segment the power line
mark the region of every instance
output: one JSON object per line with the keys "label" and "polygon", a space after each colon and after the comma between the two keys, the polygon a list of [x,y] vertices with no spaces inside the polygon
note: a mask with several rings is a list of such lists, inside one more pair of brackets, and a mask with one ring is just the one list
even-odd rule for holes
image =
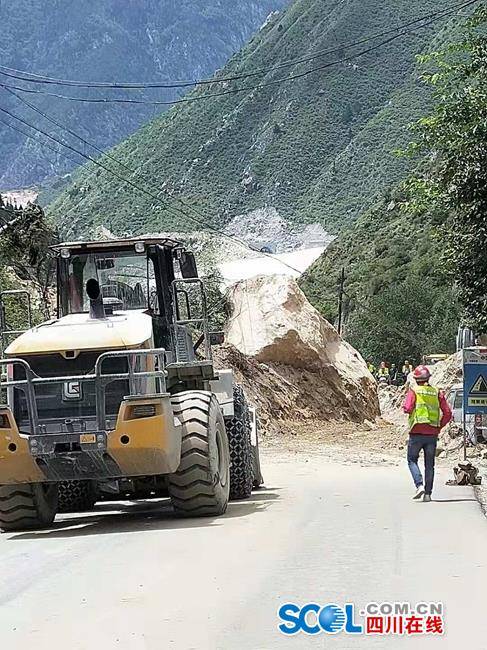
{"label": "power line", "polygon": [[[55,78],[45,75],[41,75],[0,65],[0,71],[4,76],[31,83],[49,85],[57,85],[84,88],[131,89],[166,89],[183,88],[242,80],[269,73],[287,67],[309,62],[328,55],[363,44],[425,21],[432,21],[455,13],[460,9],[464,9],[475,4],[481,0],[468,0],[452,6],[414,19],[396,27],[368,36],[356,41],[342,44],[336,47],[321,51],[309,56],[295,59],[290,59],[273,66],[259,68],[251,72],[217,78],[141,83],[117,82],[90,82]],[[418,25],[422,27],[427,25]]]}
{"label": "power line", "polygon": [[79,165],[79,161],[73,157],[68,155],[64,152],[58,150],[53,147],[46,142],[44,142],[39,139],[34,137],[27,132],[15,126],[0,118],[0,122],[11,129],[23,135],[28,139],[29,139],[40,144],[41,146],[49,149],[55,153],[61,156],[68,157]]}
{"label": "power line", "polygon": [[[138,186],[130,180],[123,177],[117,172],[115,172],[101,163],[98,162],[92,157],[82,153],[70,146],[54,138],[49,134],[39,129],[39,132],[58,143],[66,147],[102,168],[124,182],[130,185],[139,191],[144,193],[151,197],[154,200],[160,202],[160,198],[147,190]],[[174,206],[169,207],[163,204],[163,206],[166,210],[176,212],[188,218],[202,226],[208,228],[232,241],[235,241],[246,248],[253,249],[244,242],[236,238],[232,237],[202,221],[198,218],[194,217]],[[375,50],[387,44],[408,33],[407,31],[403,32],[399,32],[390,38],[363,51],[345,58],[341,62],[353,59]],[[310,70],[291,76],[287,80],[293,79],[298,79],[318,70],[324,69],[336,64],[338,62],[332,62],[310,71]],[[13,115],[4,109],[0,109],[19,121],[23,121],[26,125],[35,130],[35,127]],[[266,84],[263,84],[259,87],[263,87],[283,82],[282,78],[281,80],[275,80]],[[237,92],[241,92],[246,89],[242,88],[226,92],[214,95],[228,94]],[[282,264],[293,270],[295,272],[300,273],[299,270],[280,260]],[[467,3],[463,3],[463,6],[471,5],[479,1],[477,0],[469,0]],[[205,99],[212,95],[204,95],[199,97],[199,99]],[[436,17],[429,21],[432,22],[438,17],[438,11],[434,16]],[[179,102],[191,101],[191,98],[186,100],[177,100]],[[136,174],[137,172],[128,168],[130,172]],[[266,255],[273,259],[277,259],[271,255]],[[20,98],[16,95],[21,101],[25,101]],[[193,100],[198,99],[196,96]],[[446,15],[444,11],[442,15]],[[159,193],[159,188],[156,189]],[[120,165],[119,161],[116,162]],[[91,143],[88,143],[91,147]],[[179,199],[181,203],[183,202]]]}
{"label": "power line", "polygon": [[[6,109],[0,107],[0,111],[8,115],[12,118],[22,123],[35,131],[40,133],[51,140],[70,150],[111,174],[123,182],[129,185],[138,191],[147,195],[160,204],[165,209],[169,212],[178,213],[188,218],[203,227],[208,229],[233,242],[237,243],[245,248],[255,252],[257,252],[245,242],[218,229],[202,220],[191,215],[176,206],[166,206],[157,195],[131,181],[112,169],[101,163],[94,158],[84,153],[72,146],[56,138],[45,131],[34,126],[22,118],[15,115]],[[300,275],[300,271],[291,265],[269,254],[261,253],[261,255],[277,261]],[[134,174],[138,173],[133,170]],[[181,202],[181,199],[177,199]]]}
{"label": "power line", "polygon": [[[121,166],[132,174],[137,175],[138,171],[130,167],[108,152],[104,152],[101,148],[87,140],[73,130],[63,124],[20,96],[10,90],[9,92],[30,108],[54,125],[68,133],[96,151]],[[213,228],[205,222],[197,221],[200,225],[212,229],[220,235],[228,238],[253,252],[260,252],[262,255],[274,260],[278,258],[261,251],[256,251],[249,245],[243,241],[224,232]],[[178,197],[175,199],[181,203],[184,207],[191,210],[198,216],[205,220],[205,216],[200,214],[194,207],[188,204]],[[300,270],[281,260],[277,261],[295,272],[301,274]],[[159,193],[160,189],[143,179],[145,183],[151,186]]]}
{"label": "power line", "polygon": [[[263,83],[256,86],[245,86],[213,93],[207,93],[174,100],[155,100],[116,98],[94,98],[78,97],[40,90],[23,88],[6,84],[0,82],[0,86],[9,89],[27,93],[45,95],[79,103],[100,104],[113,104],[158,105],[169,106],[173,105],[198,102],[220,97],[237,94],[244,92],[260,90],[264,88],[271,87],[291,81],[295,81],[340,64],[347,63],[379,49],[403,36],[410,34],[413,30],[405,30],[395,34],[389,38],[359,52],[305,71]],[[437,12],[436,16],[418,27],[425,28],[440,18],[445,17],[449,14],[444,12],[440,16]],[[473,5],[481,0],[469,0],[467,5]]]}
{"label": "power line", "polygon": [[4,87],[4,89],[24,104],[55,126],[81,141],[84,144],[90,147],[102,155],[118,164],[131,173],[136,174],[137,172],[108,152],[105,151],[101,148],[89,141],[79,134],[54,118],[40,109],[38,107],[19,95],[8,87]]}
{"label": "power line", "polygon": [[[0,110],[57,143],[105,170],[123,182],[128,184],[138,191],[144,193],[161,204],[168,212],[173,211],[186,217],[204,227],[209,229],[226,238],[241,245],[246,248],[255,252],[253,248],[243,241],[231,236],[224,232],[174,206],[168,206],[163,203],[158,196],[139,186],[130,180],[122,176],[117,172],[104,165],[92,157],[85,154],[73,147],[55,138],[50,134],[35,127],[24,120],[14,115],[5,109],[0,108]],[[15,93],[12,93],[21,101],[27,104],[46,118],[93,148],[103,153],[100,149],[74,132],[61,125]],[[342,60],[342,62],[375,50],[409,32],[402,32],[393,36],[393,37],[362,52]],[[334,62],[311,71],[306,71],[297,75],[292,76],[293,79],[300,78],[317,70],[326,68],[339,62]],[[130,173],[137,174],[137,172],[108,154],[104,154],[105,156],[126,168]],[[281,260],[277,260],[283,265],[300,274],[299,270]],[[475,4],[479,0],[469,0],[469,2],[461,4],[464,6]],[[277,80],[261,86],[272,85],[282,82],[284,80]],[[241,92],[246,89],[243,88],[232,91],[228,91],[225,94],[237,92]],[[187,206],[178,196],[176,198],[182,205]],[[262,254],[272,259],[278,259],[273,256],[268,254]],[[199,214],[192,206],[188,206],[194,212]],[[160,188],[156,188],[156,192],[160,192]],[[202,99],[208,97],[207,95],[200,98]],[[437,12],[434,16],[439,16]],[[447,15],[444,11],[442,15]]]}

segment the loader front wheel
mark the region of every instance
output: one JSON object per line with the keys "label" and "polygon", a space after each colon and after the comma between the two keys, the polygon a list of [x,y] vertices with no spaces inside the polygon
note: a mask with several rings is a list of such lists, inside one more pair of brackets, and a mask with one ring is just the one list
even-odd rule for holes
{"label": "loader front wheel", "polygon": [[59,490],[58,503],[58,512],[63,513],[86,512],[92,510],[98,498],[98,494],[96,481],[63,481],[59,483],[58,492]]}
{"label": "loader front wheel", "polygon": [[172,399],[174,416],[182,423],[182,439],[181,462],[177,472],[168,477],[168,491],[174,509],[177,514],[186,517],[213,516],[222,515],[226,510],[229,498],[230,479],[229,475],[230,469],[229,449],[223,416],[218,401],[212,393],[204,391],[188,391],[175,395]]}
{"label": "loader front wheel", "polygon": [[227,422],[227,431],[229,443],[231,464],[230,473],[230,499],[248,499],[251,495],[254,481],[252,456],[253,454],[251,440],[251,419],[248,404],[243,389],[240,385],[234,385],[234,415],[231,420]]}
{"label": "loader front wheel", "polygon": [[36,483],[0,486],[0,529],[6,532],[45,528],[52,524],[58,510],[58,484]]}

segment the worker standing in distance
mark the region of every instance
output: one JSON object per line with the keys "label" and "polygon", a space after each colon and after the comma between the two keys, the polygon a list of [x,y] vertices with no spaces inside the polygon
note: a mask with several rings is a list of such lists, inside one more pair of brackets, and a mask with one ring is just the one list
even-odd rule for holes
{"label": "worker standing in distance", "polygon": [[[409,415],[409,439],[407,457],[409,467],[416,489],[413,499],[419,499],[423,497],[423,502],[430,502],[433,486],[436,451],[439,433],[452,419],[452,412],[443,392],[429,384],[431,373],[427,366],[420,365],[412,372],[416,384],[410,387],[403,408],[404,412]],[[425,483],[417,462],[422,449],[424,453],[425,477]]]}
{"label": "worker standing in distance", "polygon": [[390,384],[397,385],[397,379],[398,371],[397,367],[395,363],[392,363],[389,369]]}
{"label": "worker standing in distance", "polygon": [[375,379],[376,372],[376,368],[372,362],[368,362],[367,366],[369,371],[374,377]]}
{"label": "worker standing in distance", "polygon": [[378,369],[377,374],[377,381],[380,383],[385,383],[389,384],[390,382],[390,378],[389,369],[385,361],[382,361]]}
{"label": "worker standing in distance", "polygon": [[406,376],[407,377],[412,371],[413,373],[413,367],[411,363],[407,360],[403,363],[402,371]]}

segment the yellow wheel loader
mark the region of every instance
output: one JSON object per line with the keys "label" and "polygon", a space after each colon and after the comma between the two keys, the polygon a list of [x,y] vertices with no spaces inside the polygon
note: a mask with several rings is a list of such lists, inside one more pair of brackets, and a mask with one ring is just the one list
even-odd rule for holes
{"label": "yellow wheel loader", "polygon": [[217,516],[225,513],[229,498],[246,498],[262,483],[255,424],[241,387],[234,384],[231,370],[216,370],[212,358],[212,345],[222,343],[222,334],[209,332],[205,287],[197,274],[194,256],[178,242],[158,237],[104,242],[67,243],[54,247],[57,267],[57,318],[22,332],[8,324],[7,301],[23,293],[7,291],[0,293],[0,311],[2,354],[0,422],[0,529],[11,531],[50,526],[58,512],[92,509],[97,499],[140,498],[168,495],[177,514],[184,516]]}

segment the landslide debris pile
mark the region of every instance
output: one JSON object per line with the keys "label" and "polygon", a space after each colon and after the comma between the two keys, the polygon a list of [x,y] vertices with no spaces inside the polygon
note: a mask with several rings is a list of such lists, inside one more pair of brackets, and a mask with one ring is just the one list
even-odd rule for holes
{"label": "landslide debris pile", "polygon": [[[379,397],[382,415],[386,421],[398,426],[401,432],[406,433],[408,429],[407,418],[402,409],[408,386],[399,387],[387,386],[379,389]],[[432,369],[431,383],[445,392],[447,396],[455,384],[462,383],[462,352],[459,352],[438,363]],[[456,451],[461,445],[461,425],[457,422],[451,422],[441,433],[439,450]]]}
{"label": "landslide debris pile", "polygon": [[441,389],[448,393],[454,385],[463,382],[462,356],[462,352],[459,352],[438,363],[432,368],[432,374],[431,383]]}
{"label": "landslide debris pile", "polygon": [[[444,391],[447,397],[453,386],[463,381],[462,352],[459,352],[436,364],[432,370],[432,374],[431,383]],[[457,453],[462,446],[463,438],[463,428],[461,423],[453,421],[442,430],[440,437],[440,443],[439,448],[449,453]]]}
{"label": "landslide debris pile", "polygon": [[267,248],[273,253],[280,253],[291,252],[301,249],[328,246],[334,238],[324,230],[321,224],[317,223],[296,224],[285,220],[274,207],[264,207],[252,211],[246,214],[241,214],[235,217],[225,228],[225,233],[242,241],[257,250]]}
{"label": "landslide debris pile", "polygon": [[231,365],[254,403],[260,408],[264,431],[275,432],[287,421],[308,420],[345,420],[359,422],[375,419],[379,414],[376,384],[360,354],[341,338],[338,333],[310,304],[294,280],[284,276],[257,277],[238,283],[231,292],[232,312],[226,332],[227,345],[219,351],[219,361]]}
{"label": "landslide debris pile", "polygon": [[386,421],[396,425],[403,431],[407,431],[407,419],[403,412],[402,408],[406,395],[408,389],[408,385],[400,386],[389,385],[385,386],[379,386],[378,391],[380,407],[382,416]]}

